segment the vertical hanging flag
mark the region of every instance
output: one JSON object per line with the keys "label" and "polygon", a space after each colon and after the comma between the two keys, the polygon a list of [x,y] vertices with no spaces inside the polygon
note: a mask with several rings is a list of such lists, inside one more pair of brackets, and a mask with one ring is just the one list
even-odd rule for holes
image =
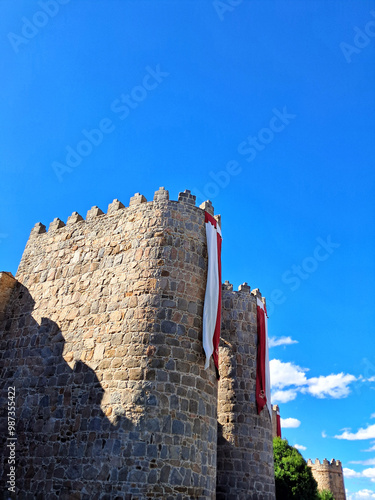
{"label": "vertical hanging flag", "polygon": [[267,313],[265,305],[262,301],[257,298],[257,358],[256,381],[256,398],[258,415],[266,404],[267,405],[270,416],[272,416],[270,391],[270,376],[269,365],[268,342],[267,319]]}
{"label": "vertical hanging flag", "polygon": [[207,281],[204,304],[203,319],[203,346],[206,357],[205,368],[208,369],[211,354],[213,357],[217,373],[218,375],[218,350],[220,338],[221,316],[221,245],[222,241],[221,232],[219,225],[215,218],[205,211],[205,224],[207,241],[208,263]]}
{"label": "vertical hanging flag", "polygon": [[277,432],[277,437],[280,437],[281,439],[281,424],[279,408],[276,404],[276,414],[277,424],[276,428]]}

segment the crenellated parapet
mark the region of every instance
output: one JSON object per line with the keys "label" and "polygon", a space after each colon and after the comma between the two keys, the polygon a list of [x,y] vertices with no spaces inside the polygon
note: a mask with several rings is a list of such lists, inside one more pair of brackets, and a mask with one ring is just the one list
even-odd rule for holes
{"label": "crenellated parapet", "polygon": [[[50,223],[47,231],[45,225],[39,222],[35,225],[30,234],[18,271],[17,276],[24,274],[24,268],[29,268],[32,261],[37,263],[33,270],[37,273],[45,267],[41,260],[51,260],[47,255],[51,248],[59,247],[60,251],[64,253],[64,258],[66,262],[68,252],[72,252],[71,258],[77,259],[77,251],[72,249],[76,246],[80,247],[84,246],[84,240],[88,241],[96,235],[109,237],[113,233],[118,234],[121,230],[121,241],[118,247],[103,251],[108,257],[108,251],[112,254],[137,248],[140,244],[140,237],[146,226],[152,225],[154,233],[159,235],[165,242],[169,241],[172,234],[179,230],[178,226],[187,226],[192,235],[198,231],[198,224],[193,225],[187,220],[190,218],[199,220],[199,227],[202,232],[204,228],[204,210],[214,216],[214,208],[210,201],[203,202],[199,207],[195,205],[196,197],[188,190],[179,193],[177,201],[169,200],[169,191],[162,187],[155,192],[153,200],[148,201],[144,195],[137,193],[131,197],[127,207],[117,199],[109,204],[106,213],[97,205],[88,210],[85,219],[76,211],[67,219],[66,223],[57,217]],[[91,250],[85,259],[88,260],[90,256],[92,262],[103,261]],[[214,217],[220,222],[220,215]],[[141,232],[133,231],[137,227]],[[148,237],[152,234],[147,230]],[[32,279],[38,279],[35,275]],[[145,257],[150,254],[146,252]],[[77,239],[76,244],[72,243]]]}
{"label": "crenellated parapet", "polygon": [[329,462],[326,458],[321,462],[317,457],[314,462],[310,459],[308,459],[307,464],[311,467],[324,469],[336,471],[342,471],[342,465],[341,461],[333,459],[332,458]]}
{"label": "crenellated parapet", "polygon": [[[117,211],[131,212],[134,207],[139,207],[139,205],[146,204],[149,210],[155,203],[156,207],[160,203],[169,202],[169,192],[164,187],[160,187],[154,194],[153,200],[148,201],[144,195],[137,193],[130,198],[128,208],[118,199],[114,199],[108,206],[106,214],[99,207],[93,206],[87,213],[85,219],[77,212],[73,212],[65,224],[62,220],[56,218],[49,224],[48,233],[53,233],[67,225],[71,225],[82,221],[89,222],[98,217],[104,215],[111,216],[115,215]],[[195,208],[196,197],[188,189],[178,194],[178,201],[171,201],[172,204],[181,203]],[[37,222],[31,232],[30,239],[46,233],[46,226],[40,222]],[[211,201],[207,200],[201,204],[198,208],[214,215],[214,208]],[[215,217],[220,221],[220,214]]]}

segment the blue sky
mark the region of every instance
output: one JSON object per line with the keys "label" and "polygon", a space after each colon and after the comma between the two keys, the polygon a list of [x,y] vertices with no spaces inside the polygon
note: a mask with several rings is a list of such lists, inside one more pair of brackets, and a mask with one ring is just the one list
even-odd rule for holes
{"label": "blue sky", "polygon": [[113,0],[7,1],[2,0],[0,21],[2,74],[0,150],[1,185],[0,212],[0,268],[15,273],[31,228],[39,220],[47,226],[56,216],[65,221],[74,210],[83,216],[95,204],[104,211],[115,197],[126,205],[136,191],[151,199],[159,186],[165,186],[173,200],[186,188],[197,194],[200,203],[209,197],[222,217],[223,243],[223,277],[236,287],[246,281],[269,299],[269,333],[279,345],[270,349],[275,396],[287,425],[298,425],[282,430],[290,443],[300,445],[305,458],[339,458],[347,470],[345,480],[350,500],[375,498],[375,439],[374,258],[375,2],[367,1],[168,0]]}

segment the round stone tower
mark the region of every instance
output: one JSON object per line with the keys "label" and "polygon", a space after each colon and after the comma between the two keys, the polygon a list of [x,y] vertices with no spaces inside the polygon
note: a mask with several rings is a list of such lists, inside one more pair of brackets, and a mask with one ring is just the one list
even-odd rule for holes
{"label": "round stone tower", "polygon": [[335,500],[346,500],[346,496],[344,484],[344,479],[341,461],[332,459],[330,463],[326,458],[322,464],[318,458],[313,464],[312,459],[308,459],[307,464],[311,469],[313,475],[318,484],[318,491],[327,490],[332,492]]}
{"label": "round stone tower", "polygon": [[[217,438],[217,383],[213,362],[210,370],[204,370],[204,356],[202,346],[202,321],[207,262],[204,210],[195,206],[195,197],[188,191],[180,193],[178,202],[169,200],[168,192],[161,188],[150,203],[137,193],[126,209],[117,199],[109,205],[107,215],[95,206],[89,211],[85,221],[76,211],[65,223],[55,218],[47,233],[43,224],[37,224],[30,235],[11,293],[11,297],[1,325],[1,394],[9,387],[15,387],[17,402],[17,460],[16,481],[20,498],[71,499],[103,499],[121,498],[132,500],[149,498],[168,499],[215,499]],[[213,213],[212,205],[205,203],[204,208]],[[4,480],[8,465],[4,461],[3,466]],[[243,304],[242,291],[237,299]]]}
{"label": "round stone tower", "polygon": [[220,376],[218,396],[217,500],[246,500],[250,498],[261,500],[275,500],[275,493],[272,430],[272,422],[266,405],[258,416],[255,399],[257,346],[257,298],[262,299],[258,290],[253,290],[250,294],[250,288],[245,282],[236,293],[231,284],[225,282],[222,287],[222,326],[220,346]]}

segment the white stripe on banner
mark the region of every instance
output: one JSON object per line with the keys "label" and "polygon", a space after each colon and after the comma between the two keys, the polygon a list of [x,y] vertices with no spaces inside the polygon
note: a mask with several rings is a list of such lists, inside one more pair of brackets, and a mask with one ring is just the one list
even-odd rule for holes
{"label": "white stripe on banner", "polygon": [[[265,371],[266,391],[267,406],[269,413],[272,419],[271,397],[270,382],[270,375],[269,358],[268,335],[268,319],[265,313]],[[257,298],[257,305],[264,310],[264,305],[262,301]]]}
{"label": "white stripe on banner", "polygon": [[209,366],[210,359],[213,353],[213,338],[216,324],[218,307],[219,287],[218,259],[217,236],[217,229],[209,222],[205,224],[206,228],[208,260],[208,266],[207,281],[204,304],[203,319],[203,347],[206,355],[205,368],[206,370]]}

